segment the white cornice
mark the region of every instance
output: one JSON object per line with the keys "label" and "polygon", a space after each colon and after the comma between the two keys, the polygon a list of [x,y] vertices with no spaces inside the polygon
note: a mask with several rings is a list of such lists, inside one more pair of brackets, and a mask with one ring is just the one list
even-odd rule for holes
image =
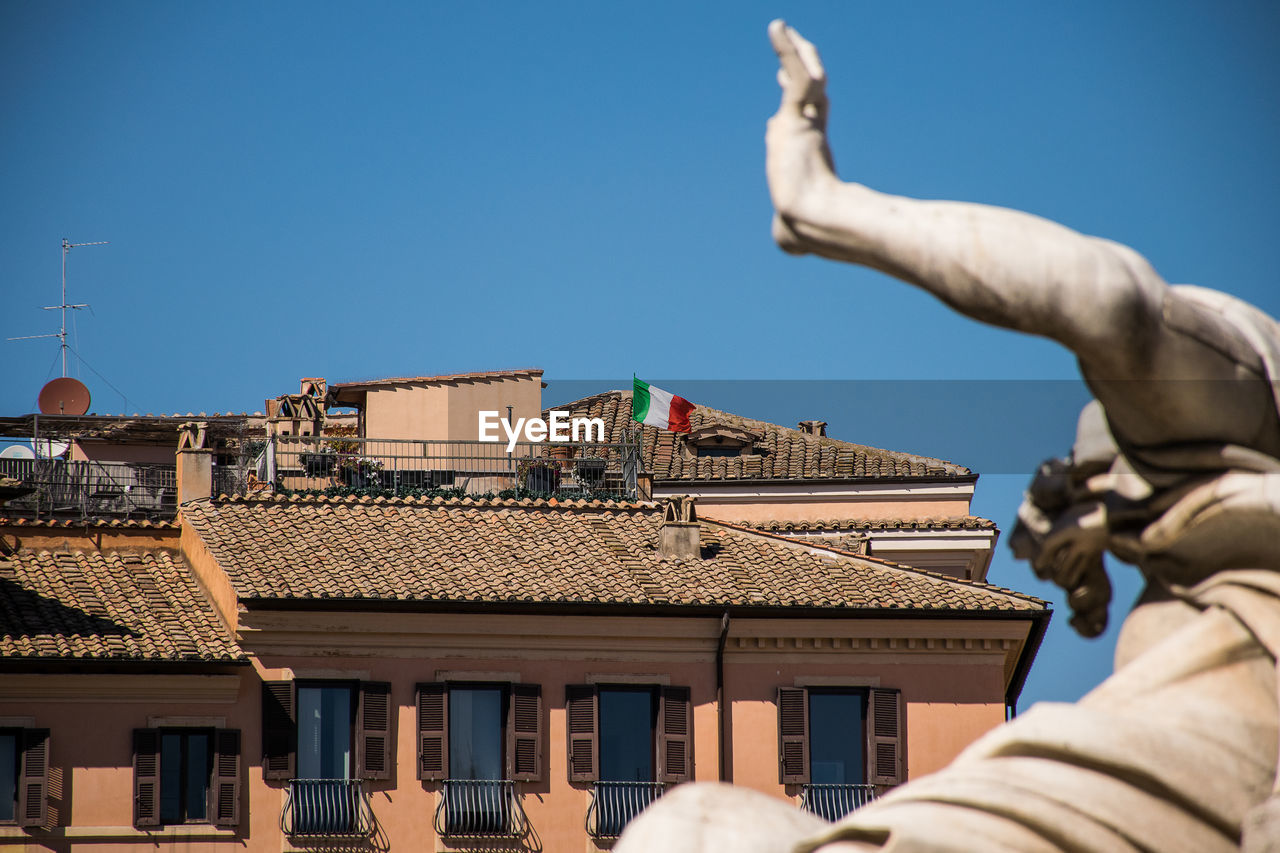
{"label": "white cornice", "polygon": [[788,483],[745,483],[734,481],[715,482],[699,481],[664,481],[653,485],[654,498],[676,495],[690,495],[714,499],[719,502],[746,503],[768,501],[807,502],[829,502],[834,499],[857,501],[919,500],[933,498],[970,499],[974,492],[974,484],[970,482],[938,482],[922,484],[896,483],[828,483],[816,482]]}

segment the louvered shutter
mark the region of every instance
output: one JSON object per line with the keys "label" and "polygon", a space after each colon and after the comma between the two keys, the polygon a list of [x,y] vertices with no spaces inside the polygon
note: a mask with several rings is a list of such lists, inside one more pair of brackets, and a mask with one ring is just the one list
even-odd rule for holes
{"label": "louvered shutter", "polygon": [[134,788],[134,825],[138,827],[158,826],[160,822],[160,779],[159,756],[160,734],[157,729],[136,729],[133,734]]}
{"label": "louvered shutter", "polygon": [[374,780],[390,779],[391,733],[390,684],[385,682],[361,682],[359,704],[357,715],[358,725],[356,748],[356,772],[358,778]]}
{"label": "louvered shutter", "polygon": [[22,729],[21,734],[21,752],[18,783],[17,824],[23,827],[44,827],[48,818],[48,783],[50,738],[48,729]]}
{"label": "louvered shutter", "polygon": [[899,785],[906,778],[902,750],[905,715],[900,691],[888,689],[870,689],[869,694],[869,704],[867,718],[867,774],[869,784]]}
{"label": "louvered shutter", "polygon": [[263,683],[263,761],[264,779],[291,779],[295,775],[297,736],[294,683],[290,681],[268,681]]}
{"label": "louvered shutter", "polygon": [[512,684],[510,690],[510,703],[507,720],[507,778],[516,781],[539,781],[542,776],[542,709],[540,684]]}
{"label": "louvered shutter", "polygon": [[241,734],[239,730],[217,728],[214,732],[214,750],[209,792],[208,814],[214,826],[234,827],[239,825],[239,812],[241,785],[240,758],[241,754]]}
{"label": "louvered shutter", "polygon": [[659,780],[665,783],[680,783],[688,780],[692,773],[692,725],[690,687],[662,687],[660,696],[658,746]]}
{"label": "louvered shutter", "polygon": [[777,694],[779,737],[780,780],[783,784],[804,784],[810,781],[809,768],[808,693],[805,688],[778,687]]}
{"label": "louvered shutter", "polygon": [[598,693],[595,685],[566,685],[566,706],[568,737],[568,758],[569,780],[573,782],[590,782],[598,780],[599,774],[597,719]]}
{"label": "louvered shutter", "polygon": [[448,739],[447,692],[445,683],[426,683],[417,685],[418,747],[418,779],[434,781],[448,778],[448,759],[447,748]]}

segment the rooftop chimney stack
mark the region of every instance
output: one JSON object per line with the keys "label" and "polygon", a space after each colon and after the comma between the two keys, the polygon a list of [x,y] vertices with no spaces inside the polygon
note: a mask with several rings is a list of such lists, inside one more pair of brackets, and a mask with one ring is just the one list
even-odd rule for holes
{"label": "rooftop chimney stack", "polygon": [[179,442],[176,457],[176,476],[177,500],[180,505],[189,501],[209,498],[212,493],[212,448],[207,447],[207,422],[186,422],[179,427]]}
{"label": "rooftop chimney stack", "polygon": [[659,531],[659,557],[668,560],[688,560],[697,559],[701,557],[700,538],[700,527],[696,519],[693,496],[672,496],[665,505],[663,519]]}
{"label": "rooftop chimney stack", "polygon": [[826,437],[826,432],[827,422],[818,420],[805,420],[798,423],[798,429],[803,433],[815,437]]}

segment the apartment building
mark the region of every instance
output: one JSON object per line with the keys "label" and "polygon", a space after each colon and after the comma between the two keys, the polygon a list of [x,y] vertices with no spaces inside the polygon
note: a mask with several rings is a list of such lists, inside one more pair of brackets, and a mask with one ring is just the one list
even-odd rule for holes
{"label": "apartment building", "polygon": [[[864,529],[829,524],[832,515],[950,535],[949,524],[993,532],[968,516],[963,489],[927,502],[928,489],[973,484],[973,473],[948,463],[836,442],[812,431],[751,424],[708,410],[703,425],[754,433],[736,456],[703,454],[684,436],[608,433],[604,441],[494,453],[466,433],[478,408],[540,412],[541,372],[518,371],[331,385],[306,379],[300,393],[268,400],[245,487],[217,497],[218,467],[232,464],[234,436],[189,421],[175,433],[175,516],[0,513],[0,848],[36,850],[604,850],[646,804],[682,782],[722,780],[749,786],[833,819],[908,778],[932,771],[1003,719],[1021,689],[1051,614],[1043,600],[989,585],[968,570],[933,571],[878,555]],[[754,502],[714,493],[743,485],[729,465],[742,465],[777,512],[723,517]],[[412,412],[442,406],[453,412],[419,433]],[[848,513],[822,486],[844,489]],[[354,406],[342,422],[329,409]],[[9,482],[0,499],[24,492]]]}

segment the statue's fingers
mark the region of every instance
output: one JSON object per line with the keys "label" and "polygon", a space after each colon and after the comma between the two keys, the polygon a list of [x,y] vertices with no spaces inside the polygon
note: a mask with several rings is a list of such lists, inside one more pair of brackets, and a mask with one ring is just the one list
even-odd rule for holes
{"label": "statue's fingers", "polygon": [[793,29],[789,29],[789,35],[794,43],[797,55],[804,66],[807,78],[820,87],[825,85],[825,70],[815,46],[801,36]]}
{"label": "statue's fingers", "polygon": [[[807,47],[815,62],[817,54],[812,45],[799,36],[796,32],[779,19],[772,22],[769,26],[769,33],[771,42],[780,62],[779,83],[782,88],[784,103],[800,105],[809,101],[814,79],[810,72],[810,68],[802,54],[801,42]],[[821,63],[817,62],[817,70],[822,74]]]}

